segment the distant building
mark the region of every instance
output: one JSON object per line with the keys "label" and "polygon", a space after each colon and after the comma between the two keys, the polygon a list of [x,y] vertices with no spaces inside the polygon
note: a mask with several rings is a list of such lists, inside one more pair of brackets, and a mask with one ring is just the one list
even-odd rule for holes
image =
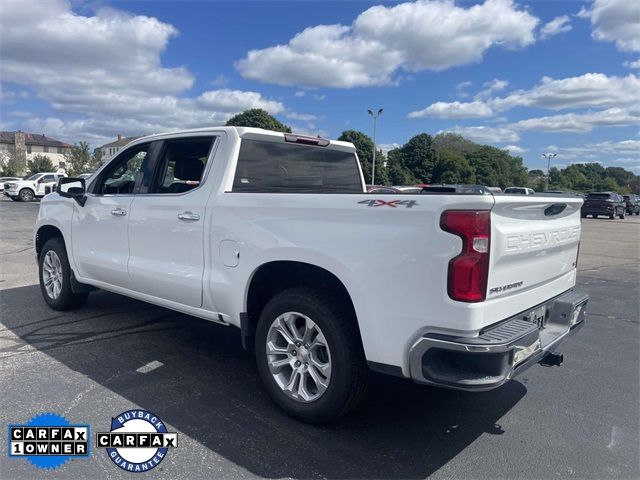
{"label": "distant building", "polygon": [[102,152],[103,157],[103,162],[108,161],[112,158],[125,146],[129,143],[137,139],[143,137],[141,136],[124,137],[120,134],[117,134],[117,140],[113,142],[103,145],[100,148]]}
{"label": "distant building", "polygon": [[4,153],[15,154],[16,159],[20,167],[20,174],[26,174],[27,168],[27,162],[33,158],[37,153],[48,157],[51,161],[58,172],[65,173],[66,163],[65,155],[74,146],[41,134],[28,133],[20,131],[12,132],[0,131],[0,158],[5,157]]}

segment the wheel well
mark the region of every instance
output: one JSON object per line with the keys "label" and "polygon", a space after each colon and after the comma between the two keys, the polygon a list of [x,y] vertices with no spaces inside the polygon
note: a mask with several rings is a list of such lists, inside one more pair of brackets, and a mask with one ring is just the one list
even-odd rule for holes
{"label": "wheel well", "polygon": [[348,309],[349,315],[357,325],[357,319],[354,307],[349,294],[343,283],[332,273],[320,267],[302,262],[288,261],[276,261],[262,265],[254,274],[247,293],[247,312],[241,315],[242,345],[249,350],[253,349],[255,330],[261,313],[265,305],[274,295],[288,288],[303,286],[325,292],[343,308]]}
{"label": "wheel well", "polygon": [[58,237],[62,239],[64,243],[64,238],[62,232],[56,227],[49,225],[44,225],[38,229],[36,236],[35,244],[36,252],[37,256],[39,257],[41,250],[48,240]]}

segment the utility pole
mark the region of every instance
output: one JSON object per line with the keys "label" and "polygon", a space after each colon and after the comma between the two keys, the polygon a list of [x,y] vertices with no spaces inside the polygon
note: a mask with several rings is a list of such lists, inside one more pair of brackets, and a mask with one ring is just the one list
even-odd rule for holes
{"label": "utility pole", "polygon": [[376,126],[378,117],[383,113],[383,109],[381,107],[375,114],[372,110],[368,110],[368,114],[373,118],[373,158],[372,173],[371,184],[375,186],[375,172],[376,150],[377,146],[376,145]]}
{"label": "utility pole", "polygon": [[547,168],[546,182],[546,186],[545,190],[549,190],[549,185],[550,165],[550,160],[558,155],[555,153],[546,153],[541,155],[547,159],[548,163]]}

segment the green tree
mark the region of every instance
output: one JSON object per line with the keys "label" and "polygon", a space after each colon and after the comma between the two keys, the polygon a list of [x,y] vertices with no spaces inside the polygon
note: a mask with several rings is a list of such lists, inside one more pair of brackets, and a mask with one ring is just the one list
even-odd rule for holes
{"label": "green tree", "polygon": [[453,133],[439,133],[433,139],[433,148],[439,153],[445,150],[462,154],[463,155],[467,155],[477,150],[481,146],[465,138],[461,135]]}
{"label": "green tree", "polygon": [[46,155],[40,154],[35,154],[32,159],[28,161],[28,176],[38,173],[45,172],[52,172],[56,170],[52,162]]}
{"label": "green tree", "polygon": [[406,170],[417,183],[430,183],[432,180],[434,166],[436,162],[436,153],[433,147],[433,140],[431,136],[425,133],[423,133],[413,137],[399,149],[399,153],[394,153],[394,160],[398,161],[401,167]]}
{"label": "green tree", "polygon": [[388,152],[387,157],[387,166],[389,181],[390,185],[410,185],[418,183],[417,179],[413,176],[411,172],[403,166],[401,156],[401,150],[399,147]]}
{"label": "green tree", "polygon": [[0,159],[0,176],[13,177],[20,177],[20,166],[14,151],[5,151]]}
{"label": "green tree", "polygon": [[453,184],[474,184],[476,180],[475,175],[475,169],[469,163],[463,154],[454,151],[444,150],[438,153],[438,159],[434,167],[432,179],[432,183]]}
{"label": "green tree", "polygon": [[[371,171],[373,152],[373,142],[369,136],[360,131],[354,130],[346,130],[341,133],[337,140],[353,143],[356,148],[356,152],[358,156],[364,177],[367,184],[371,181]],[[377,171],[379,165],[377,161],[376,163]]]}
{"label": "green tree", "polygon": [[291,128],[277,120],[266,111],[262,109],[250,109],[234,116],[226,122],[225,126],[236,126],[253,127],[280,132],[291,133]]}
{"label": "green tree", "polygon": [[89,172],[94,172],[103,165],[103,153],[101,148],[95,148],[89,162],[88,167]]}
{"label": "green tree", "polygon": [[65,154],[66,168],[67,174],[71,177],[75,177],[88,171],[91,158],[89,148],[89,144],[82,141],[75,145]]}

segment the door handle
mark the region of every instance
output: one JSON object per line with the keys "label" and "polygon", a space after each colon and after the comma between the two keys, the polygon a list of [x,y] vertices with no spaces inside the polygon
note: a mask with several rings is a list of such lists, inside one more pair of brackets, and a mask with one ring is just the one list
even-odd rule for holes
{"label": "door handle", "polygon": [[200,219],[200,215],[196,213],[193,213],[189,211],[184,212],[180,213],[177,216],[178,219],[188,221],[197,221]]}
{"label": "door handle", "polygon": [[119,216],[123,216],[127,214],[127,211],[123,209],[119,208],[113,210],[111,210],[111,214],[114,215]]}

